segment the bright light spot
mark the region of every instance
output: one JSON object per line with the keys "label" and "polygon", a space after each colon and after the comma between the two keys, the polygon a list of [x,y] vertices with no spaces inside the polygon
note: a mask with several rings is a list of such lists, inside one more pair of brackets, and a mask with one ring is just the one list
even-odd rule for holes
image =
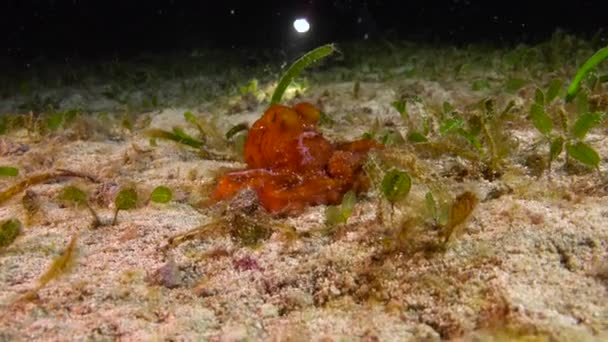
{"label": "bright light spot", "polygon": [[301,19],[296,19],[293,24],[294,29],[298,32],[300,33],[304,33],[310,30],[310,25],[306,18],[299,18]]}

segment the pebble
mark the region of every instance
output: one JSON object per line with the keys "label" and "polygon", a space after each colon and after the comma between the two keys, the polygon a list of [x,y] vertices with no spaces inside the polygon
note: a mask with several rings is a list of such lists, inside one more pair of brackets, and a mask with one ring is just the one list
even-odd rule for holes
{"label": "pebble", "polygon": [[266,318],[277,317],[279,314],[278,309],[275,305],[268,303],[264,303],[260,308],[260,313],[262,317]]}

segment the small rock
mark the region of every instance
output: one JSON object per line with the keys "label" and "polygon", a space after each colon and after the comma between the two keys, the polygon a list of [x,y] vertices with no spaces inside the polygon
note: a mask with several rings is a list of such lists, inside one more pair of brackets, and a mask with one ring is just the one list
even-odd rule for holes
{"label": "small rock", "polygon": [[255,259],[249,256],[244,257],[233,260],[233,265],[235,269],[240,271],[255,270],[262,270],[262,269],[259,265]]}
{"label": "small rock", "polygon": [[314,304],[314,299],[312,295],[300,289],[294,289],[290,289],[285,292],[283,301],[285,302],[286,307],[293,308],[304,308]]}
{"label": "small rock", "polygon": [[91,202],[103,207],[108,207],[114,200],[120,189],[117,183],[111,182],[106,182],[99,184],[90,198]]}
{"label": "small rock", "polygon": [[240,341],[244,341],[247,340],[248,335],[246,327],[241,325],[237,325],[239,326],[228,326],[224,328],[224,332],[220,338],[221,341],[232,342]]}
{"label": "small rock", "polygon": [[16,156],[20,156],[29,150],[29,145],[21,143],[17,143],[3,137],[0,141],[0,156],[8,156],[12,155]]}
{"label": "small rock", "polygon": [[260,313],[262,317],[266,318],[277,317],[279,314],[278,308],[274,305],[270,303],[264,303],[260,308]]}
{"label": "small rock", "polygon": [[180,272],[177,266],[173,260],[169,259],[166,264],[157,269],[155,272],[151,274],[146,277],[146,282],[152,285],[160,285],[171,289],[180,286],[182,282]]}

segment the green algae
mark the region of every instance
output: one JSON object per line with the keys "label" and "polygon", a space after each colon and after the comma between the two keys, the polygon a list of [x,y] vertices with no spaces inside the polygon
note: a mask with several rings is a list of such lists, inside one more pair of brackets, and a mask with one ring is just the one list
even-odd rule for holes
{"label": "green algae", "polygon": [[123,210],[127,210],[134,209],[137,204],[138,196],[137,192],[135,188],[127,188],[121,190],[117,195],[114,202],[115,206],[114,214],[111,225],[115,225],[116,224],[119,211]]}
{"label": "green algae", "polygon": [[348,220],[352,214],[354,208],[357,201],[357,197],[354,191],[351,190],[344,194],[342,201],[340,205],[331,205],[326,207],[325,214],[325,220],[328,225],[345,224]]}
{"label": "green algae", "polygon": [[5,177],[15,177],[19,175],[19,170],[15,167],[4,166],[0,166],[0,176]]}
{"label": "green algae", "polygon": [[65,178],[70,178],[70,177],[86,179],[92,182],[98,182],[97,179],[90,175],[74,171],[60,169],[53,172],[37,174],[37,175],[30,176],[18,183],[0,192],[0,204],[2,204],[9,200],[14,196],[30,187],[31,186],[49,181],[58,180]]}
{"label": "green algae", "polygon": [[608,46],[599,50],[586,61],[578,70],[573,80],[568,89],[566,98],[566,102],[571,102],[576,96],[580,88],[581,83],[584,78],[588,75],[591,70],[604,60],[608,58]]}
{"label": "green algae", "polygon": [[92,224],[91,228],[95,228],[101,225],[101,221],[96,211],[94,210],[89,202],[87,194],[84,191],[77,187],[72,185],[70,185],[63,188],[59,194],[58,198],[61,202],[70,204],[76,207],[84,206],[89,212],[93,218]]}
{"label": "green algae", "polygon": [[276,104],[280,102],[286,89],[296,77],[300,74],[302,70],[308,67],[322,59],[327,57],[337,51],[336,47],[332,44],[327,44],[310,51],[301,57],[290,66],[280,79],[270,100],[270,104]]}
{"label": "green algae", "polygon": [[172,193],[171,189],[165,186],[159,186],[155,188],[154,188],[150,196],[150,200],[153,202],[158,203],[168,203],[172,198]]}
{"label": "green algae", "polygon": [[13,243],[16,238],[17,238],[21,231],[21,222],[17,219],[10,219],[3,222],[0,226],[0,248],[6,247]]}

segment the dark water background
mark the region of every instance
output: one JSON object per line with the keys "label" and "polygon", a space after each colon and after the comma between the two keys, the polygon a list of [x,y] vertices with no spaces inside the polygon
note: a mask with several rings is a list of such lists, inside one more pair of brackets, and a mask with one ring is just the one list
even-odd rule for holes
{"label": "dark water background", "polygon": [[[13,113],[75,107],[92,111],[113,110],[127,106],[141,111],[171,105],[189,105],[225,94],[238,93],[239,88],[254,78],[264,83],[278,78],[283,68],[308,50],[325,43],[335,43],[345,53],[325,64],[349,71],[367,55],[386,55],[408,43],[409,52],[428,45],[438,50],[470,46],[515,49],[523,44],[534,44],[549,40],[557,32],[563,36],[571,34],[594,43],[587,45],[595,50],[608,44],[608,1],[526,1],[440,0],[410,1],[386,0],[209,1],[151,0],[147,1],[89,0],[7,0],[0,2],[0,112]],[[312,27],[305,35],[294,31],[293,21],[297,18],[307,18]],[[111,99],[112,107],[90,104],[101,98]],[[167,82],[173,84],[174,92],[168,89]],[[571,51],[563,51],[564,55],[576,55]]]}
{"label": "dark water background", "polygon": [[[241,49],[269,48],[286,51],[303,50],[329,42],[343,43],[370,40],[407,40],[417,42],[445,44],[464,44],[482,42],[498,45],[537,42],[546,39],[558,29],[586,37],[608,31],[608,1],[491,1],[477,0],[427,1],[371,0],[229,1],[207,1],[151,0],[147,1],[23,0],[4,0],[0,6],[0,40],[2,44],[0,56],[4,66],[23,67],[42,60],[66,61],[126,58],[143,53],[168,54],[191,49],[224,48],[238,54]],[[311,31],[304,35],[296,34],[291,25],[296,17],[307,17],[311,24]]]}

